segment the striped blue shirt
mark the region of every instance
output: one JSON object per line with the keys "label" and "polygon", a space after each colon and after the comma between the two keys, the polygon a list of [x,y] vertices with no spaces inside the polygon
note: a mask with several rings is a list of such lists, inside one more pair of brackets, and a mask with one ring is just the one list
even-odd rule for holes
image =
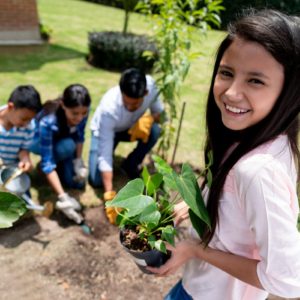
{"label": "striped blue shirt", "polygon": [[[13,127],[7,131],[0,123],[0,156],[4,164],[17,163],[19,160],[19,152],[22,150],[28,150],[32,142],[33,137],[34,133],[34,121],[32,120],[27,126],[23,127]],[[6,109],[7,105],[0,107],[0,110]]]}

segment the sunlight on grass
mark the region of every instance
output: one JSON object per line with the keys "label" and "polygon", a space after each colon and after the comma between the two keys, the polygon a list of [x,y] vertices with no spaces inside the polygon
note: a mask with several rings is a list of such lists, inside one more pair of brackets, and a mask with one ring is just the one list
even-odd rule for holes
{"label": "sunlight on grass", "polygon": [[[5,104],[11,92],[18,84],[32,84],[39,90],[43,101],[56,98],[68,84],[79,82],[89,89],[92,99],[91,116],[105,91],[118,83],[120,74],[118,73],[94,68],[85,61],[88,50],[87,41],[88,32],[106,30],[122,31],[124,11],[117,9],[79,0],[38,0],[38,9],[41,22],[53,29],[50,44],[32,47],[0,47],[0,78],[3,83],[0,87],[0,104]],[[202,164],[202,153],[205,131],[205,124],[204,115],[206,97],[216,48],[224,34],[223,32],[212,31],[200,41],[200,34],[195,31],[193,50],[200,51],[204,54],[192,63],[191,69],[182,90],[182,101],[186,101],[186,109],[176,158],[176,162],[188,162],[199,168]],[[150,24],[145,16],[133,13],[130,18],[129,31],[140,34],[151,34]],[[132,145],[124,144],[117,148],[116,154],[124,156],[132,149]],[[90,140],[90,132],[88,127],[86,133],[86,144],[84,150],[84,158],[87,163]],[[182,104],[178,104],[179,115]],[[174,149],[170,149],[171,154]],[[35,157],[35,162],[39,158]]]}

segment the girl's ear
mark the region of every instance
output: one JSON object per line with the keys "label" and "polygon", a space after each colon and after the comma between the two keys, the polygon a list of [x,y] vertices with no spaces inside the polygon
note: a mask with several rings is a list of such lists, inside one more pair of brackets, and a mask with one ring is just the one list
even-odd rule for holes
{"label": "girl's ear", "polygon": [[8,102],[7,107],[9,111],[10,109],[10,111],[15,109],[15,106],[13,102]]}
{"label": "girl's ear", "polygon": [[62,109],[65,111],[66,108],[62,101],[59,102],[59,103]]}
{"label": "girl's ear", "polygon": [[147,95],[149,91],[146,89],[144,93],[144,97],[145,96]]}

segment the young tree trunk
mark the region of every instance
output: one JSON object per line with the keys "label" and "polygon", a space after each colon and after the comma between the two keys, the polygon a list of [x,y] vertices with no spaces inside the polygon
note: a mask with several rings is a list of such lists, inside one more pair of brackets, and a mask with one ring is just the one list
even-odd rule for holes
{"label": "young tree trunk", "polygon": [[125,12],[124,24],[123,29],[123,35],[126,35],[128,26],[129,18],[129,12],[127,9]]}

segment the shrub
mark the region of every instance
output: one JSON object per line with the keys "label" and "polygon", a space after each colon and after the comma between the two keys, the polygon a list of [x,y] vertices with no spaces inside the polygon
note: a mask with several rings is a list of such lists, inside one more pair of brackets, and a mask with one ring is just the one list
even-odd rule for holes
{"label": "shrub", "polygon": [[50,40],[52,32],[52,29],[48,26],[42,23],[39,23],[39,29],[41,37],[43,41],[48,42]]}
{"label": "shrub", "polygon": [[[120,32],[90,32],[88,37],[89,41],[89,54],[88,61],[94,66],[106,69],[113,70],[122,71],[130,67],[135,67],[140,69],[147,73],[151,71],[154,63],[158,56],[155,44],[142,35],[128,34],[124,35]],[[153,57],[146,57],[142,54],[146,51],[153,53]]]}

